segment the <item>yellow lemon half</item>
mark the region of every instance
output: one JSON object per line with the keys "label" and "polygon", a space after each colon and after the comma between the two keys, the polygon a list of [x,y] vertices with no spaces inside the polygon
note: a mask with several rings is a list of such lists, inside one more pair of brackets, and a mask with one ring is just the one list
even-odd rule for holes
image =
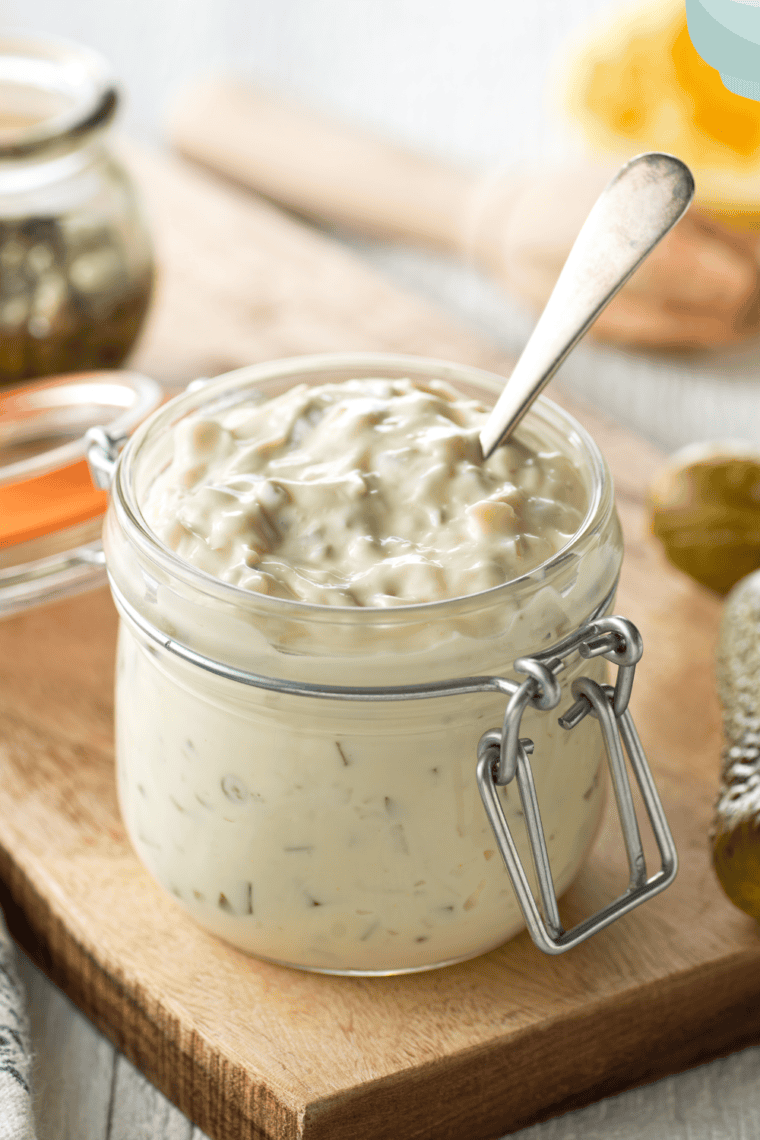
{"label": "yellow lemon half", "polygon": [[560,99],[566,111],[577,122],[596,153],[628,157],[643,150],[664,150],[680,157],[694,170],[699,204],[722,219],[754,227],[760,219],[760,103],[737,95],[724,88],[718,72],[703,61],[690,42],[683,0],[659,0],[644,7],[616,9],[613,18],[590,29],[568,52],[559,85]]}

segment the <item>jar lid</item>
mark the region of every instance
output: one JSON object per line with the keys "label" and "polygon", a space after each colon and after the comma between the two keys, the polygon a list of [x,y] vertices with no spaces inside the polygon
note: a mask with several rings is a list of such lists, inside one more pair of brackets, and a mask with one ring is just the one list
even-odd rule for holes
{"label": "jar lid", "polygon": [[85,432],[97,424],[117,433],[128,433],[162,400],[159,384],[135,372],[99,371],[58,377],[5,390],[0,401],[0,616],[94,586],[106,579],[99,532],[107,504],[107,493],[94,487],[87,464]]}

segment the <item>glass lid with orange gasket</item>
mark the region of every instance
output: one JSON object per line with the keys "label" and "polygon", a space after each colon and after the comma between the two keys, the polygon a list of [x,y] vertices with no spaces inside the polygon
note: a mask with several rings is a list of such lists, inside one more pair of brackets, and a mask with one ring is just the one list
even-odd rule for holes
{"label": "glass lid with orange gasket", "polygon": [[94,486],[87,466],[85,432],[93,426],[103,426],[115,433],[128,433],[162,401],[161,389],[155,381],[136,373],[121,371],[98,371],[62,376],[4,390],[0,396],[0,617],[102,584],[106,579],[100,535],[108,495]]}

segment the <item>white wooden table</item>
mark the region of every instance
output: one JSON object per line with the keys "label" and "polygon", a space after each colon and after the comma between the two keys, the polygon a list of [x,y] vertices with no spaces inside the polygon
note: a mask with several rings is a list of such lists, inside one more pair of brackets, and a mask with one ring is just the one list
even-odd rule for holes
{"label": "white wooden table", "polygon": [[[38,1140],[204,1140],[204,1135],[147,1082],[26,959],[21,968],[30,994],[33,1022]],[[760,1096],[758,1092],[760,1048],[750,1048],[692,1071],[622,1094],[513,1134],[521,1140],[751,1140],[760,1135]]]}
{"label": "white wooden table", "polygon": [[[231,67],[415,146],[461,160],[512,166],[558,154],[566,142],[544,105],[544,88],[554,55],[567,36],[587,15],[608,6],[613,0],[536,0],[532,5],[513,0],[331,0],[133,0],[127,5],[109,5],[97,0],[5,0],[4,24],[80,40],[106,53],[130,93],[126,127],[142,137],[156,138],[161,108],[175,83],[213,65]],[[22,970],[29,992],[36,1057],[35,1086],[39,1140],[200,1140],[204,1135],[147,1083],[37,970],[24,960]],[[582,347],[566,365],[561,380],[568,388],[668,449],[695,439],[728,435],[760,440],[759,345],[710,359],[676,360]],[[687,1073],[621,1095],[518,1133],[522,1140],[649,1140],[743,1140],[760,1136],[760,1048],[751,1048]],[[520,349],[531,321],[478,275],[453,268],[435,257],[355,243],[355,248],[379,268],[443,304],[510,349]]]}
{"label": "white wooden table", "polygon": [[[38,1140],[205,1140],[205,1136],[144,1079],[140,1073],[106,1041],[54,986],[24,959],[21,969],[30,994],[36,1057],[35,1080],[36,1087]],[[512,1134],[520,1140],[751,1140],[760,1135],[760,1098],[758,1091],[760,1048],[750,1048],[696,1069],[620,1095]]]}

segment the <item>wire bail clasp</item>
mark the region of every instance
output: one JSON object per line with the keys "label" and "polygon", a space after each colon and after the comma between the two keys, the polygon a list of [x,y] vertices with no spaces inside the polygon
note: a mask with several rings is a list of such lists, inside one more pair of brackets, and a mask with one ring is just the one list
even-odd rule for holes
{"label": "wire bail clasp", "polygon": [[85,434],[86,454],[91,476],[94,484],[102,490],[109,490],[119,455],[130,436],[126,430],[113,430],[106,426],[95,426],[88,429]]}
{"label": "wire bail clasp", "polygon": [[[665,888],[673,881],[677,868],[677,854],[655,785],[628,707],[636,665],[644,650],[637,627],[623,617],[613,616],[596,619],[548,652],[515,661],[515,671],[528,674],[507,704],[502,729],[484,732],[478,746],[477,782],[483,803],[533,941],[545,953],[559,954],[575,946]],[[560,726],[570,732],[589,714],[599,721],[629,863],[629,882],[625,893],[568,932],[561,923],[530,760],[534,747],[532,740],[519,736],[522,717],[528,705],[546,711],[556,708],[562,697],[557,675],[565,667],[565,658],[576,651],[586,660],[601,655],[619,666],[614,688],[584,676],[575,680],[570,688],[575,702],[559,719]],[[539,911],[496,789],[513,781],[517,781],[541,902]],[[649,879],[625,760],[624,749],[637,782],[661,857],[661,868]]]}

